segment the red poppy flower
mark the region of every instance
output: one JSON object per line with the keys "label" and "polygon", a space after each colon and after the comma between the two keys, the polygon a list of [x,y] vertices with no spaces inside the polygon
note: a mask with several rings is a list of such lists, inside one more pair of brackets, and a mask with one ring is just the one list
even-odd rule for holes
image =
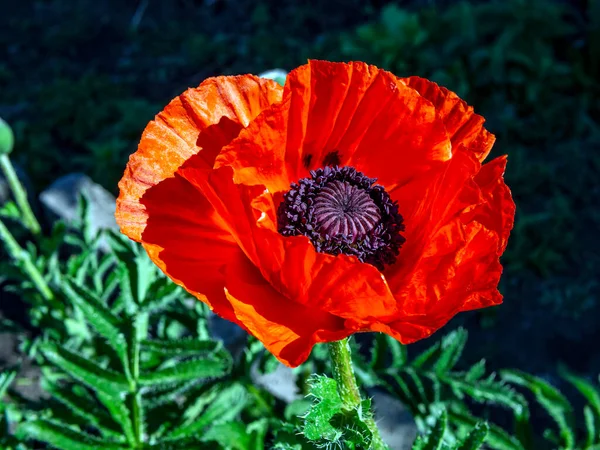
{"label": "red poppy flower", "polygon": [[282,362],[292,367],[304,362],[315,343],[338,340],[356,332],[377,331],[386,333],[407,344],[431,335],[458,312],[499,304],[502,298],[497,288],[502,269],[499,261],[513,224],[515,206],[503,178],[506,156],[482,165],[495,139],[483,126],[484,119],[455,94],[419,77],[402,79],[368,64],[313,61],[289,73],[284,89],[272,81],[249,75],[211,78],[175,98],[145,129],[137,151],[131,156],[120,186],[116,217],[123,233],[142,244],[154,262],[177,283],[211,307],[219,315],[238,324],[259,339]]}

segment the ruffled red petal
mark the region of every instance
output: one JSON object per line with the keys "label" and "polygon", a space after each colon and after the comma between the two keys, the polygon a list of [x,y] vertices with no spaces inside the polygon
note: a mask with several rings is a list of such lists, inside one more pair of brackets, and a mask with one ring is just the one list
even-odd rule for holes
{"label": "ruffled red petal", "polygon": [[175,173],[181,165],[195,154],[204,168],[208,169],[222,145],[229,143],[262,109],[281,97],[281,88],[273,82],[248,75],[239,77],[222,77],[206,80],[198,88],[190,89],[172,101],[145,129],[137,152],[131,156],[124,175],[119,185],[121,190],[117,205],[116,217],[123,233],[142,243],[152,260],[177,283],[207,303],[224,317],[232,318],[231,308],[224,295],[224,267],[233,256],[241,251],[207,199],[191,183]]}
{"label": "ruffled red petal", "polygon": [[283,363],[294,368],[306,360],[312,348],[316,343],[340,340],[356,331],[345,327],[344,320],[326,312],[295,303],[275,290],[247,258],[241,257],[227,267],[226,295],[233,309],[236,321],[261,341],[269,351]]}
{"label": "ruffled red petal", "polygon": [[475,154],[481,163],[488,155],[495,141],[495,136],[482,127],[485,119],[481,116],[474,113],[473,107],[469,106],[453,92],[429,80],[414,76],[413,77],[401,79],[434,105],[437,112],[444,123],[453,148],[463,145]]}
{"label": "ruffled red petal", "polygon": [[[123,176],[119,184],[120,194],[117,200],[116,218],[122,232],[135,240],[140,241],[148,216],[139,200],[149,188],[172,176],[184,162],[204,148],[209,150],[204,156],[206,160],[213,159],[223,145],[230,142],[239,132],[241,128],[230,125],[234,123],[244,127],[270,104],[280,100],[282,89],[277,83],[250,75],[233,77],[220,77],[207,79],[198,88],[190,89],[170,102],[145,129],[137,151],[131,155]],[[197,143],[201,132],[207,131],[206,135],[201,138],[199,147]]]}
{"label": "ruffled red petal", "polygon": [[259,185],[255,186],[234,183],[232,179],[233,170],[229,167],[214,169],[207,177],[191,163],[177,172],[198,187],[213,205],[216,211],[247,256],[276,290],[293,302],[345,318],[359,317],[363,318],[392,315],[396,312],[397,305],[385,279],[375,267],[359,262],[356,258],[342,255],[335,257],[331,255],[317,252],[306,237],[285,238],[277,232],[275,201],[272,194]]}
{"label": "ruffled red petal", "polygon": [[215,163],[215,167],[229,166],[233,168],[235,182],[250,185],[263,185],[272,192],[288,191],[290,183],[308,175],[308,171],[326,165],[351,165],[386,186],[401,184],[424,172],[433,164],[451,158],[451,148],[444,126],[431,102],[387,72],[366,64],[357,62],[347,64],[322,61],[311,61],[288,74],[283,101],[266,110],[242,132],[238,138],[222,150]]}

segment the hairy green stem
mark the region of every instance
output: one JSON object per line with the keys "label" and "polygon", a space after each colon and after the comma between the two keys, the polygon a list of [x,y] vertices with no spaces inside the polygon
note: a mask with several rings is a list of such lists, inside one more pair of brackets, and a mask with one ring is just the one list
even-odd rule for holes
{"label": "hairy green stem", "polygon": [[53,292],[49,287],[43,276],[33,262],[29,253],[21,247],[2,221],[0,219],[0,241],[3,241],[10,256],[21,266],[42,296],[47,300],[52,301],[56,299]]}
{"label": "hairy green stem", "polygon": [[130,393],[132,401],[132,419],[134,430],[134,435],[136,448],[142,448],[144,439],[144,422],[139,383],[140,369],[140,342],[147,338],[148,328],[148,314],[138,314],[133,317],[133,322],[131,332],[131,340],[129,368],[128,372],[130,377],[129,381],[130,387]]}
{"label": "hairy green stem", "polygon": [[38,237],[41,233],[41,228],[39,223],[31,208],[28,200],[26,191],[21,183],[7,154],[0,154],[0,167],[4,174],[14,196],[17,205],[21,212],[23,223],[31,232],[34,236]]}
{"label": "hairy green stem", "polygon": [[[349,346],[348,339],[329,343],[329,347],[332,363],[334,379],[336,380],[338,392],[342,401],[344,409],[349,410],[355,409],[360,405],[362,400],[352,365],[351,351]],[[373,417],[372,411],[365,411],[366,418],[365,422],[372,434],[372,450],[387,450],[388,448],[382,439],[378,428]]]}

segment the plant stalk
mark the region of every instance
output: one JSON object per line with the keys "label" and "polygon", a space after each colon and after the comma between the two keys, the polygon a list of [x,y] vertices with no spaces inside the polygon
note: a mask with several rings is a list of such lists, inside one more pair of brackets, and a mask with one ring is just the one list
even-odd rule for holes
{"label": "plant stalk", "polygon": [[9,255],[19,263],[42,296],[48,301],[52,301],[55,299],[53,291],[49,287],[43,276],[33,262],[29,253],[21,247],[2,221],[0,219],[0,241],[3,241],[7,250]]}
{"label": "plant stalk", "polygon": [[41,233],[41,228],[39,223],[31,208],[28,200],[26,191],[21,183],[7,154],[0,154],[0,167],[2,170],[13,194],[16,202],[21,212],[23,223],[37,239]]}
{"label": "plant stalk", "polygon": [[[329,343],[329,349],[331,357],[334,378],[337,384],[337,388],[345,410],[351,410],[360,406],[362,400],[353,369],[350,347],[347,338],[342,340]],[[387,450],[389,449],[382,439],[378,428],[373,417],[372,411],[365,411],[365,422],[372,434],[372,450]]]}

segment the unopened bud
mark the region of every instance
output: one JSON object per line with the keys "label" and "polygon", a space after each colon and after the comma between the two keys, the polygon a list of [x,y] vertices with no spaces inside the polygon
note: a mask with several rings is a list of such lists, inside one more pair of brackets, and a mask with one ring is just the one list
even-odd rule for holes
{"label": "unopened bud", "polygon": [[0,117],[0,155],[5,154],[10,154],[13,148],[14,144],[14,136],[12,130],[8,124]]}

